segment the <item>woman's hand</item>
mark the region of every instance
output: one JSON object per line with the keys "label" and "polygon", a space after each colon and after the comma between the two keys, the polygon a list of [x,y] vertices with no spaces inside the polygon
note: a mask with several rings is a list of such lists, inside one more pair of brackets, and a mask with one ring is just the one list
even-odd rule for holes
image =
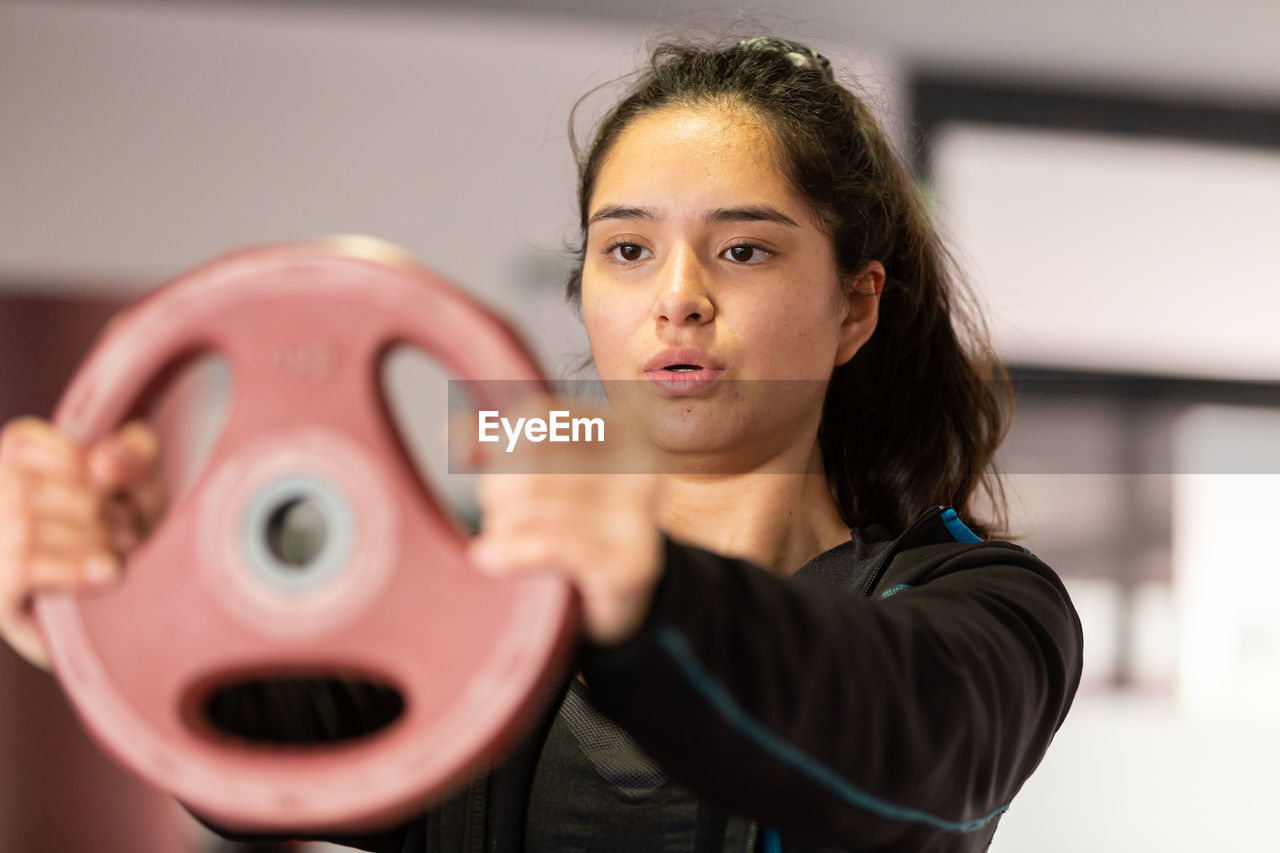
{"label": "woman's hand", "polygon": [[110,583],[120,577],[123,557],[139,544],[160,519],[167,501],[157,436],[144,422],[132,422],[88,448],[75,444],[55,426],[38,418],[26,417],[10,420],[0,431],[0,635],[33,665],[48,669],[48,655],[31,611],[31,595],[38,590]]}
{"label": "woman's hand", "polygon": [[639,430],[616,412],[600,410],[588,412],[579,400],[550,400],[519,414],[544,417],[553,409],[571,410],[574,416],[603,417],[607,431],[604,442],[553,443],[524,441],[513,454],[503,453],[504,445],[473,445],[483,469],[476,495],[483,513],[481,534],[471,541],[468,557],[481,570],[498,577],[548,573],[560,574],[572,583],[580,594],[586,638],[600,645],[618,645],[632,636],[645,620],[662,570],[662,536],[658,527],[659,479]]}

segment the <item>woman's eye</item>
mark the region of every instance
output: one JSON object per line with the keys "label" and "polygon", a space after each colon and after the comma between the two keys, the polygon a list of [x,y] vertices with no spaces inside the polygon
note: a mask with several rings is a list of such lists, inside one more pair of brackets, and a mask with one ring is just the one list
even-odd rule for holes
{"label": "woman's eye", "polygon": [[607,249],[607,254],[612,255],[615,259],[626,262],[632,262],[642,260],[646,255],[647,250],[643,247],[637,244],[627,243],[618,243],[611,246]]}
{"label": "woman's eye", "polygon": [[768,252],[756,246],[748,244],[743,244],[730,247],[722,253],[722,257],[741,264],[758,263],[768,257]]}

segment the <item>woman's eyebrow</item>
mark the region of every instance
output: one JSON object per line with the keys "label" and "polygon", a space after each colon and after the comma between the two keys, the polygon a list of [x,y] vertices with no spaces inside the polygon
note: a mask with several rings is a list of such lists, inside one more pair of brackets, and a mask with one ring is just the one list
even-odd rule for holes
{"label": "woman's eyebrow", "polygon": [[[778,209],[768,205],[749,205],[739,207],[715,209],[706,215],[707,222],[726,222],[767,221],[787,226],[798,227],[798,223]],[[600,221],[610,219],[638,219],[652,221],[659,218],[650,208],[611,205],[604,205],[589,217],[588,226]]]}
{"label": "woman's eyebrow", "polygon": [[768,205],[749,205],[747,206],[714,210],[708,214],[707,221],[715,222],[766,221],[788,226],[798,227],[798,223],[778,209]]}
{"label": "woman's eyebrow", "polygon": [[605,205],[592,214],[588,221],[588,226],[597,222],[608,219],[634,219],[653,220],[657,218],[651,209],[638,207],[629,207],[621,205]]}

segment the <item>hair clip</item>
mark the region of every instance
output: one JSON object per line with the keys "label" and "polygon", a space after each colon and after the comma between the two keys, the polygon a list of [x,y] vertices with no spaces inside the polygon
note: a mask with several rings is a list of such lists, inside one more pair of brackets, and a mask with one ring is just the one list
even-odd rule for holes
{"label": "hair clip", "polygon": [[828,59],[807,46],[799,43],[774,37],[764,36],[744,39],[738,42],[736,48],[746,51],[778,52],[784,55],[798,68],[817,71],[826,74],[830,73],[830,63]]}

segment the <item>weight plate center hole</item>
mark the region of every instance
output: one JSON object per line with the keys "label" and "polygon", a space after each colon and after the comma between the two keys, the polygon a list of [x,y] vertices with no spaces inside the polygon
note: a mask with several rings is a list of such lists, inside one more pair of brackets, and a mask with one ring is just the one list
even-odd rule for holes
{"label": "weight plate center hole", "polygon": [[281,566],[291,569],[304,570],[311,566],[324,549],[329,537],[329,526],[324,512],[316,500],[303,494],[286,498],[267,517],[265,534],[268,550]]}

